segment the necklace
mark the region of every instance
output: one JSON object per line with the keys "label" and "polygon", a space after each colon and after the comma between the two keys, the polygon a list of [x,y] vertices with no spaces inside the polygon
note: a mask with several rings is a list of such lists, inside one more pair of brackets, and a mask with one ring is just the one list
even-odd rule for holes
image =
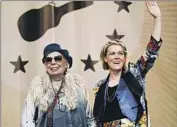
{"label": "necklace", "polygon": [[[51,83],[52,89],[54,92],[56,96],[58,90],[57,89],[60,89],[61,85],[62,87],[62,83],[61,82],[55,82],[55,84],[52,80]],[[59,83],[61,84],[59,87],[60,88],[57,87],[54,88],[54,85],[57,85]]]}
{"label": "necklace", "polygon": [[[55,90],[53,85],[53,81],[51,80],[51,85],[54,93],[54,92],[55,96],[59,96],[58,94],[59,94],[59,92],[60,92],[64,85],[64,77],[61,79],[61,82],[59,82],[60,83],[62,84],[59,86],[59,88],[58,88],[57,92]],[[58,82],[57,83],[58,83]]]}
{"label": "necklace", "polygon": [[106,87],[106,91],[105,89],[106,95],[106,99],[108,102],[112,102],[115,98],[116,97],[116,93],[117,85],[116,88],[110,96],[109,95],[109,89],[108,91],[109,88],[107,84]]}

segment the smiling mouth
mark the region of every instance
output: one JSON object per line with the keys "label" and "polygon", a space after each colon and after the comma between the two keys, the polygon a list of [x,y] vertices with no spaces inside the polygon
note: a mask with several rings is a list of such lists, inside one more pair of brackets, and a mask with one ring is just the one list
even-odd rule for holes
{"label": "smiling mouth", "polygon": [[113,64],[120,64],[122,62],[118,61],[120,62],[113,62]]}
{"label": "smiling mouth", "polygon": [[52,71],[54,71],[58,69],[58,67],[55,67],[51,68]]}

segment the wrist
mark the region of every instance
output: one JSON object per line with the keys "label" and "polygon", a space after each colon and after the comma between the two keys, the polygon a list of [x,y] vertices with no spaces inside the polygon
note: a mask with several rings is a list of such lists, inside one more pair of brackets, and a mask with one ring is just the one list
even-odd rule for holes
{"label": "wrist", "polygon": [[161,16],[158,16],[153,19],[157,20],[161,20]]}

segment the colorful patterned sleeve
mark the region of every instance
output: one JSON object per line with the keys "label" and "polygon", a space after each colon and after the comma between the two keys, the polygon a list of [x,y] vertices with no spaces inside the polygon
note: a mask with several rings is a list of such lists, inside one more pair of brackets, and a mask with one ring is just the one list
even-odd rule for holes
{"label": "colorful patterned sleeve", "polygon": [[156,39],[152,37],[154,36],[151,36],[150,41],[148,44],[145,52],[140,58],[137,62],[136,64],[138,67],[141,74],[142,78],[144,78],[149,70],[153,67],[155,61],[159,53],[160,48],[162,43],[162,39],[158,40],[160,41],[154,40]]}
{"label": "colorful patterned sleeve", "polygon": [[101,80],[95,84],[94,89],[93,87],[93,92],[95,96],[96,96],[100,86],[101,86],[101,84],[106,80],[104,79]]}

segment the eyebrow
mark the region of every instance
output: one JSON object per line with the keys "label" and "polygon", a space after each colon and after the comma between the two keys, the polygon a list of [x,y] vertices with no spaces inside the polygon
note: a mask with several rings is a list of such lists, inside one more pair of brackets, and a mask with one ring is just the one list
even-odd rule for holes
{"label": "eyebrow", "polygon": [[123,51],[108,51],[109,53],[116,52],[125,52]]}

